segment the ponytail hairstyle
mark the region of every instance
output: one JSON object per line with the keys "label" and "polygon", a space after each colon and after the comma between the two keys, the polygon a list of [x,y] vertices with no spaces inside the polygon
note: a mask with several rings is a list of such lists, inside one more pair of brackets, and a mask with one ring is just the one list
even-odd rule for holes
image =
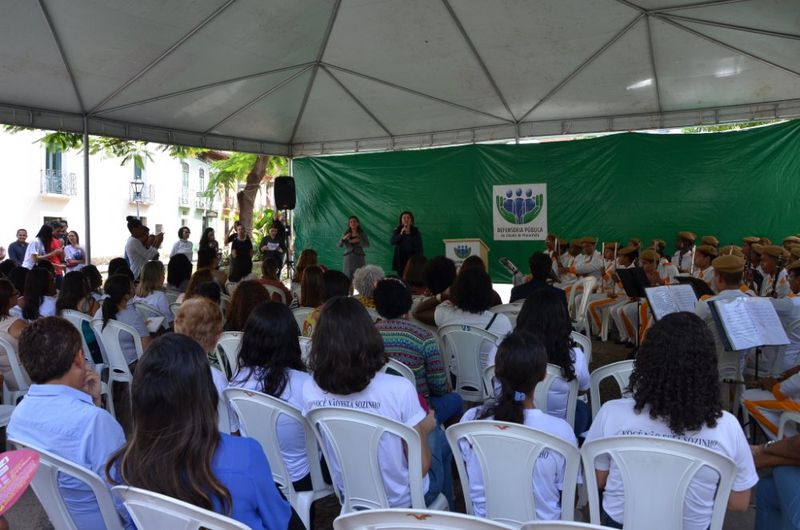
{"label": "ponytail hairstyle", "polygon": [[118,306],[126,296],[131,296],[133,292],[133,284],[128,276],[123,274],[117,274],[109,277],[104,284],[104,293],[107,295],[102,304],[103,330],[110,319],[115,319],[119,310]]}
{"label": "ponytail hairstyle", "polygon": [[22,312],[23,318],[30,321],[34,320],[40,317],[39,309],[50,286],[52,276],[48,270],[39,267],[35,267],[28,272],[25,280],[24,297],[24,304]]}
{"label": "ponytail hairstyle", "polygon": [[491,402],[482,408],[478,414],[478,420],[492,417],[496,420],[524,424],[524,413],[523,396],[531,395],[536,385],[545,378],[547,367],[547,353],[541,340],[535,335],[515,331],[507,336],[498,347],[496,358],[495,376],[501,387],[499,395]]}
{"label": "ponytail hairstyle", "polygon": [[541,289],[536,291],[536,296],[530,296],[524,303],[518,317],[515,329],[524,332],[536,334],[542,341],[547,352],[548,362],[557,365],[561,368],[562,376],[567,382],[577,378],[574,366],[575,358],[572,348],[578,347],[571,337],[572,327],[565,296],[560,290],[552,289]]}

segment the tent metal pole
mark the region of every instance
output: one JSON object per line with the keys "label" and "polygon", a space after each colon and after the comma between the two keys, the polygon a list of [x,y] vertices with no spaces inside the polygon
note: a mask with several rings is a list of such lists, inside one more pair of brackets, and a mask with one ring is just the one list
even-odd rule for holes
{"label": "tent metal pole", "polygon": [[91,224],[90,201],[90,171],[89,136],[88,115],[84,114],[83,119],[83,155],[84,177],[84,199],[85,243],[86,259],[87,263],[91,264]]}

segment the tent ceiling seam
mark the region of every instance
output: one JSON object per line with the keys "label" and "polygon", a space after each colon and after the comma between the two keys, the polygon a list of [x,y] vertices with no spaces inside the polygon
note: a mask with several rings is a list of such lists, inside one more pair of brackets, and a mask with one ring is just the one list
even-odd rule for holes
{"label": "tent ceiling seam", "polygon": [[660,89],[659,79],[657,71],[655,55],[655,47],[652,36],[650,17],[646,16],[646,29],[648,44],[648,50],[656,96],[657,108],[660,115],[662,112],[662,103]]}
{"label": "tent ceiling seam", "polygon": [[761,62],[767,65],[787,73],[800,77],[800,72],[796,71],[764,58],[760,56],[742,49],[726,43],[708,35],[683,25],[673,20],[667,15],[653,15],[661,20],[696,36],[714,43],[731,51],[744,55]]}
{"label": "tent ceiling seam", "polygon": [[181,90],[121,105],[100,110],[95,114],[99,115],[106,114],[126,109],[131,107],[143,105],[154,102],[191,93],[246,80],[281,72],[311,66],[313,62],[304,63],[278,68],[266,71],[241,76],[218,81]]}
{"label": "tent ceiling seam", "polygon": [[59,37],[46,6],[45,7],[44,0],[39,0],[38,4],[57,49],[63,64],[66,70],[76,97],[78,103],[82,113],[86,111],[84,102],[79,91],[75,77]]}
{"label": "tent ceiling seam", "polygon": [[648,10],[628,0],[614,0],[618,3],[635,10],[638,12],[646,14]]}
{"label": "tent ceiling seam", "polygon": [[768,36],[796,40],[800,40],[800,34],[794,34],[770,31],[746,26],[742,26],[720,22],[704,19],[700,19],[672,14],[666,15],[667,16],[672,19],[686,22],[712,26],[739,31],[753,33]]}
{"label": "tent ceiling seam", "polygon": [[341,89],[365,112],[390,138],[394,136],[392,132],[378,119],[374,113],[369,110],[367,106],[348,89],[341,80],[338,79],[328,68],[321,64],[321,69],[334,80]]}
{"label": "tent ceiling seam", "polygon": [[371,81],[381,84],[421,97],[428,99],[466,111],[482,115],[509,124],[514,123],[514,121],[486,112],[435,96],[412,89],[404,86],[343,67],[323,62],[322,64],[330,69],[336,70],[356,76]]}
{"label": "tent ceiling seam", "polygon": [[648,10],[648,13],[654,14],[661,13],[666,13],[674,11],[693,9],[711,7],[734,3],[748,2],[752,0],[709,0],[709,1],[690,4],[685,4],[655,9]]}
{"label": "tent ceiling seam", "polygon": [[179,47],[212,21],[237,0],[227,0],[224,4],[219,7],[161,54],[131,78],[105,98],[98,104],[90,110],[89,114],[94,115],[107,103],[112,100],[142,77]]}
{"label": "tent ceiling seam", "polygon": [[554,95],[565,86],[585,68],[606,51],[623,36],[645,16],[644,13],[641,13],[630,22],[601,47],[582,63],[546,94],[525,113],[519,120],[521,122],[535,110]]}
{"label": "tent ceiling seam", "polygon": [[441,0],[444,6],[462,37],[466,43],[471,53],[478,63],[483,73],[486,77],[493,89],[496,95],[513,121],[516,122],[516,119],[507,101],[477,49],[477,48],[465,29],[448,0]]}
{"label": "tent ceiling seam", "polygon": [[270,88],[234,111],[204,131],[202,134],[206,135],[224,123],[236,116],[242,112],[296,79],[298,77],[310,69],[313,65],[309,65],[288,77]]}
{"label": "tent ceiling seam", "polygon": [[341,4],[341,0],[336,0],[332,8],[328,21],[313,67],[307,88],[306,89],[296,118],[287,144],[292,145],[301,121],[322,60],[326,50]]}

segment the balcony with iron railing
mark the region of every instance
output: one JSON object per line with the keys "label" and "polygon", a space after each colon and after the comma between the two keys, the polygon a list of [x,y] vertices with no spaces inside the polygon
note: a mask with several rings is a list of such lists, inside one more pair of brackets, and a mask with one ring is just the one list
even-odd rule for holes
{"label": "balcony with iron railing", "polygon": [[[141,194],[138,198],[139,205],[147,205],[152,204],[155,200],[155,189],[153,185],[146,184],[142,188]],[[135,204],[137,201],[137,195],[134,189],[133,185],[131,185],[129,191],[129,199],[131,204]]]}
{"label": "balcony with iron railing", "polygon": [[212,199],[206,196],[204,192],[197,192],[195,200],[195,208],[205,210],[212,208]]}
{"label": "balcony with iron railing", "polygon": [[41,195],[69,198],[77,195],[77,181],[75,173],[67,173],[61,170],[49,169],[41,170],[40,191]]}

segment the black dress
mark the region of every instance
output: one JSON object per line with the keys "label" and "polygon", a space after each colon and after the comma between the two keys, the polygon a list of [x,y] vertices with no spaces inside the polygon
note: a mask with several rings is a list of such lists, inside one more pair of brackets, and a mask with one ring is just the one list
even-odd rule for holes
{"label": "black dress", "polygon": [[230,280],[236,282],[248,276],[252,271],[252,256],[253,246],[249,237],[243,240],[238,239],[238,237],[231,242],[232,256],[235,249],[236,257],[231,257],[231,269]]}
{"label": "black dress", "polygon": [[409,234],[401,234],[401,227],[396,228],[393,232],[390,243],[394,246],[394,253],[392,267],[401,277],[406,263],[411,256],[423,253],[423,248],[421,234],[416,226],[412,226]]}

